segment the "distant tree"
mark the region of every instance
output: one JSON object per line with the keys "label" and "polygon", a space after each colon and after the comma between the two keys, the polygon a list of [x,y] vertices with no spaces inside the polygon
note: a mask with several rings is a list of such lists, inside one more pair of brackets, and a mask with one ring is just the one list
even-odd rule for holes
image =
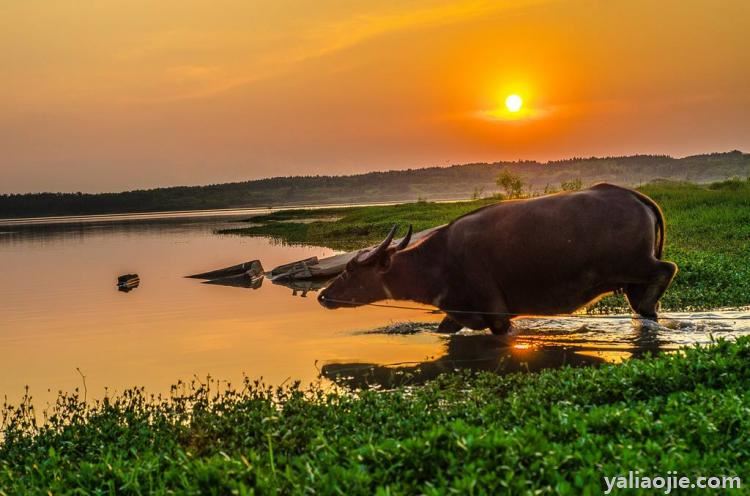
{"label": "distant tree", "polygon": [[512,173],[505,168],[497,177],[496,184],[504,189],[506,198],[511,199],[523,197],[524,184],[520,176]]}
{"label": "distant tree", "polygon": [[472,200],[477,200],[483,198],[484,194],[484,187],[475,187],[473,192],[472,195]]}
{"label": "distant tree", "polygon": [[559,190],[556,188],[548,184],[546,184],[544,190],[544,194],[550,194],[557,193]]}
{"label": "distant tree", "polygon": [[580,178],[573,179],[575,180],[565,181],[561,182],[560,186],[563,191],[579,191],[582,187],[582,182]]}

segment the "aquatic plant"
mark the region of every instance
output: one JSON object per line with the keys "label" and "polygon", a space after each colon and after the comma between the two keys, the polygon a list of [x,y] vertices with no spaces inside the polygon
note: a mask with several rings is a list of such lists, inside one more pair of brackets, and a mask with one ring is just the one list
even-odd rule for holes
{"label": "aquatic plant", "polygon": [[46,423],[36,423],[30,402],[3,407],[0,452],[0,494],[302,494],[427,494],[499,492],[503,494],[600,494],[604,478],[638,469],[643,474],[675,472],[681,475],[745,475],[750,467],[750,338],[741,338],[735,343],[720,341],[711,346],[686,349],[679,353],[592,368],[569,368],[532,374],[444,376],[422,388],[401,388],[390,391],[345,393],[294,385],[274,389],[248,379],[238,388],[212,381],[176,385],[167,397],[153,397],[138,388],[98,402],[84,402],[79,393],[62,394],[46,414]]}

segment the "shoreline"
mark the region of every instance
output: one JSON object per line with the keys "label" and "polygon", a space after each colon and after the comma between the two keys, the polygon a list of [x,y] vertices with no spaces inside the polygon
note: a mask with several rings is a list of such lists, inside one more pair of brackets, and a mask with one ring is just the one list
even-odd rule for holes
{"label": "shoreline", "polygon": [[[132,212],[73,215],[8,218],[0,218],[0,227],[59,224],[98,222],[115,222],[148,220],[192,218],[232,217],[248,215],[270,214],[292,210],[314,211],[324,209],[341,209],[374,206],[390,206],[410,203],[417,200],[396,200],[395,201],[319,204],[294,204],[264,207],[245,207],[189,210],[175,210]],[[472,200],[443,198],[429,201],[433,203],[459,203]]]}

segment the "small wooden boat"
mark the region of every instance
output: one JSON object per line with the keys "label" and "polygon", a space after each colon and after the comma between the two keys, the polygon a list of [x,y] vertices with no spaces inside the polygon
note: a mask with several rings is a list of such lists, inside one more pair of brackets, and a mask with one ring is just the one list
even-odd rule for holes
{"label": "small wooden boat", "polygon": [[259,260],[253,260],[244,263],[220,269],[202,273],[187,276],[185,277],[198,279],[213,280],[233,276],[245,275],[246,274],[251,277],[255,277],[264,273],[263,266]]}
{"label": "small wooden boat", "polygon": [[250,289],[259,289],[262,285],[264,278],[263,274],[258,275],[250,273],[248,272],[237,275],[233,275],[204,281],[203,284],[207,284],[228,286],[245,288]]}
{"label": "small wooden boat", "polygon": [[[316,291],[325,285],[328,281],[342,272],[349,261],[359,254],[359,250],[324,258],[312,257],[278,266],[269,271],[265,271],[259,259],[220,269],[188,276],[190,278],[205,279],[206,283],[233,286],[246,287],[256,289],[260,286],[263,276],[276,284],[280,284],[292,288],[295,294],[305,296],[308,291]],[[439,226],[413,234],[411,243],[417,242],[443,226]],[[402,240],[400,238],[392,241],[396,244]],[[309,282],[300,284],[301,280]]]}

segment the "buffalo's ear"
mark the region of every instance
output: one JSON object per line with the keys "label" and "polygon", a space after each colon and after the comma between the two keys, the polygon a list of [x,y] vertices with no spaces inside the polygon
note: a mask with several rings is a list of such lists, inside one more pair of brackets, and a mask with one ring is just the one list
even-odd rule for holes
{"label": "buffalo's ear", "polygon": [[371,250],[364,250],[361,252],[348,263],[358,266],[375,266],[382,267],[389,266],[391,257],[394,253],[394,249],[388,249],[379,251]]}
{"label": "buffalo's ear", "polygon": [[389,255],[387,259],[381,263],[381,266],[384,272],[390,269],[393,258],[397,252],[394,249]]}
{"label": "buffalo's ear", "polygon": [[361,265],[365,265],[369,264],[373,260],[372,255],[372,250],[363,249],[359,251],[357,255],[349,262],[349,264],[357,266]]}

